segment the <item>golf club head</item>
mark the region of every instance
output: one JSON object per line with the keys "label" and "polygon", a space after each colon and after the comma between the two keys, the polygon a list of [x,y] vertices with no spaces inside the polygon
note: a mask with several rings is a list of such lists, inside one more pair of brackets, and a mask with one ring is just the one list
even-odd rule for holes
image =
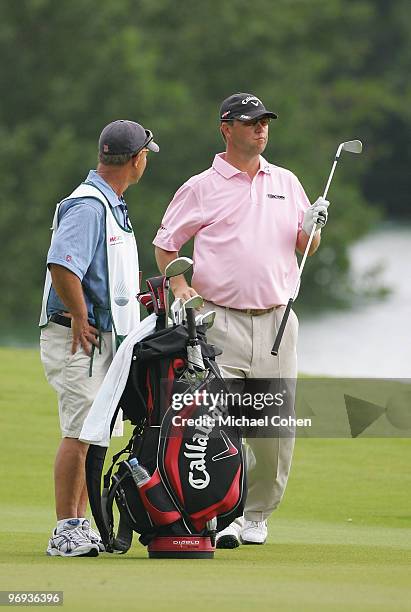
{"label": "golf club head", "polygon": [[[184,301],[182,309],[183,313],[182,315],[183,319],[182,322],[184,325],[187,321],[187,317],[186,310],[192,309],[196,309],[200,308],[203,304],[203,299],[200,295],[196,295],[189,298],[185,303]],[[194,325],[195,323],[195,318],[194,320]]]}
{"label": "golf club head", "polygon": [[362,150],[363,146],[361,141],[359,140],[352,140],[350,141],[344,142],[342,146],[342,149],[349,152],[358,154],[362,152]]}
{"label": "golf club head", "polygon": [[167,265],[165,269],[164,274],[167,279],[173,277],[183,274],[189,270],[192,266],[193,262],[190,258],[186,257],[178,257],[172,261]]}
{"label": "golf club head", "polygon": [[196,320],[196,325],[203,325],[208,329],[210,329],[214,323],[215,318],[216,314],[216,311],[209,311],[205,313],[197,315]]}
{"label": "golf club head", "polygon": [[177,325],[181,324],[183,317],[182,306],[183,308],[183,303],[181,298],[176,298],[170,308],[170,312],[172,321],[175,325]]}
{"label": "golf club head", "polygon": [[185,302],[184,303],[184,309],[196,309],[200,308],[203,304],[203,298],[199,295],[195,295],[190,298]]}

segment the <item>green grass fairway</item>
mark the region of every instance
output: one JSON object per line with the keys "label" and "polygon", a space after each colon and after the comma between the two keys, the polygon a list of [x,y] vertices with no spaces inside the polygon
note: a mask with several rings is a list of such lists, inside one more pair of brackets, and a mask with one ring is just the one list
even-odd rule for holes
{"label": "green grass fairway", "polygon": [[0,590],[63,590],[65,610],[122,610],[201,611],[205,610],[302,611],[394,611],[411,610],[411,443],[408,439],[298,440],[289,484],[283,504],[271,519],[268,544],[260,547],[243,547],[230,551],[217,551],[214,560],[148,560],[145,549],[136,541],[126,556],[103,555],[93,559],[48,558],[45,553],[48,537],[54,525],[52,470],[54,455],[59,436],[55,395],[45,382],[37,352],[25,349],[0,349],[1,369],[1,501]]}

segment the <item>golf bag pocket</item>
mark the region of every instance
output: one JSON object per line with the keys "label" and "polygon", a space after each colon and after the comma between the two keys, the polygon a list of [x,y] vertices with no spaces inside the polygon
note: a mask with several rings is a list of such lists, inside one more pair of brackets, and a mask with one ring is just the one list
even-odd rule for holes
{"label": "golf bag pocket", "polygon": [[113,476],[109,496],[109,501],[115,497],[119,511],[133,531],[141,534],[153,530],[153,527],[160,527],[174,523],[181,519],[181,515],[170,498],[161,481],[157,469],[149,480],[139,488],[132,478],[126,462],[121,462],[117,473]]}
{"label": "golf bag pocket", "polygon": [[143,502],[138,489],[131,475],[126,463],[124,461],[119,464],[119,469],[112,477],[112,481],[107,502],[107,509],[110,515],[112,514],[111,509],[114,497],[120,514],[132,530],[140,534],[152,529],[152,522]]}
{"label": "golf bag pocket", "polygon": [[171,524],[181,519],[181,515],[170,498],[160,478],[158,471],[157,469],[148,482],[139,487],[139,493],[143,504],[154,526],[162,526]]}

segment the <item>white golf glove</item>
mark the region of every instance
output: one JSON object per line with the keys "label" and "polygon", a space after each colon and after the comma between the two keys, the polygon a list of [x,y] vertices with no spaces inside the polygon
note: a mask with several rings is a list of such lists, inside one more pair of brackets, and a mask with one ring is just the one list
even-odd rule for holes
{"label": "white golf glove", "polygon": [[327,221],[328,217],[328,213],[327,209],[329,205],[329,201],[320,196],[305,212],[302,227],[305,233],[309,236],[314,226],[316,225],[318,229],[324,227]]}

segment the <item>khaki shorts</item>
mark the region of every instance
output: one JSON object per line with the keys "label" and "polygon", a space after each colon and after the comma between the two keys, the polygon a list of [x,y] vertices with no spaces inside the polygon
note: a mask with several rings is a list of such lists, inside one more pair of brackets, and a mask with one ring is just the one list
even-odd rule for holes
{"label": "khaki shorts", "polygon": [[80,434],[83,424],[112,360],[112,332],[102,333],[101,355],[96,347],[94,353],[92,367],[92,377],[89,376],[90,368],[90,358],[80,347],[74,355],[71,354],[72,338],[71,329],[52,322],[41,330],[40,342],[41,358],[47,380],[57,392],[61,432],[63,437],[78,438]]}

